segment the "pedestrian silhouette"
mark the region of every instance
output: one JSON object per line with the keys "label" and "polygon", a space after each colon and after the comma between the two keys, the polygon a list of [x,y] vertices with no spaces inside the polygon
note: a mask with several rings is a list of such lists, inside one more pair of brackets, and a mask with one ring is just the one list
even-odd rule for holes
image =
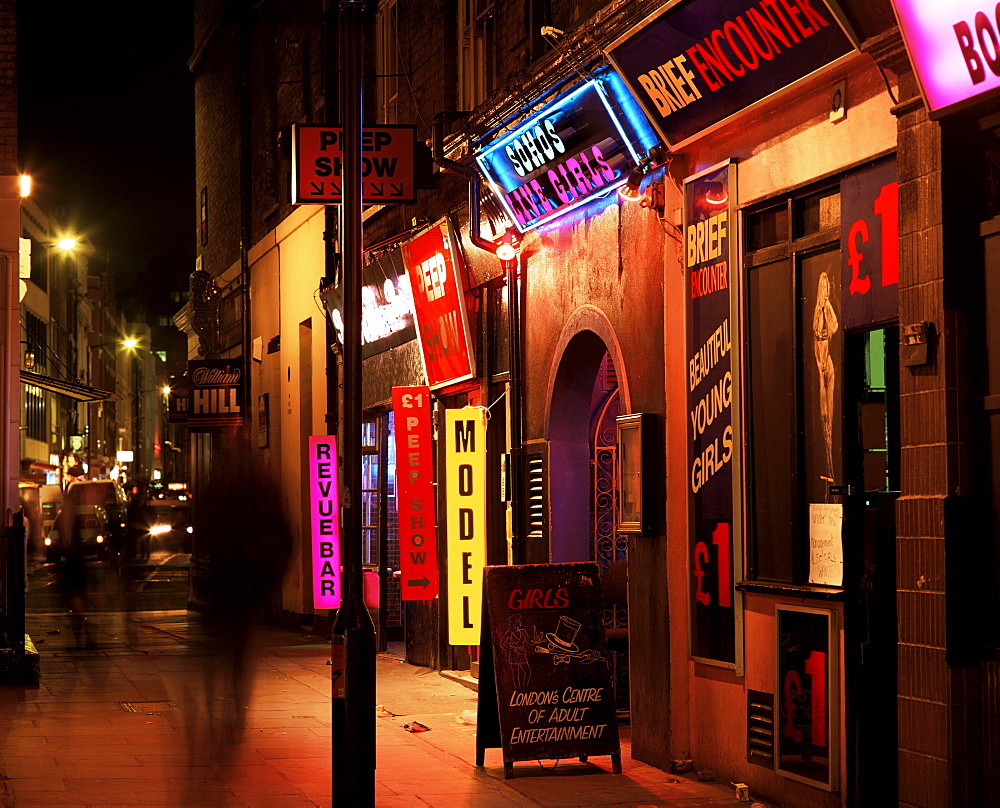
{"label": "pedestrian silhouette", "polygon": [[94,637],[93,628],[87,617],[90,575],[79,528],[80,496],[72,486],[66,494],[59,514],[54,522],[54,531],[60,546],[60,558],[58,572],[58,580],[65,607],[69,612],[73,633],[78,647],[93,645]]}
{"label": "pedestrian silhouette", "polygon": [[195,502],[195,536],[208,551],[208,575],[205,596],[207,601],[206,624],[218,652],[208,662],[205,672],[205,699],[212,755],[219,759],[229,756],[242,738],[252,690],[250,659],[252,633],[280,586],[291,551],[292,538],[277,478],[269,471],[257,449],[253,447],[246,429],[223,435],[220,448],[213,456],[207,484]]}

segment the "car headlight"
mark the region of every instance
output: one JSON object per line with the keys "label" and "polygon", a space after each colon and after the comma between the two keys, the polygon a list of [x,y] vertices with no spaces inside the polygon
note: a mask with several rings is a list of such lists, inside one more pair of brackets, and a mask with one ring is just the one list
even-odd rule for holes
{"label": "car headlight", "polygon": [[152,535],[159,535],[165,533],[170,532],[172,528],[170,525],[161,524],[157,524],[152,526],[148,532]]}

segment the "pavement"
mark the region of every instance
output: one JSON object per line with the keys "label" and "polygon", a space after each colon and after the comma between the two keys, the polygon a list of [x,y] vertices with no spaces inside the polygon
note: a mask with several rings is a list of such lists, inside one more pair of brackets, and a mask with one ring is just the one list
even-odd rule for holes
{"label": "pavement", "polygon": [[[39,687],[0,687],[0,804],[5,808],[136,808],[141,805],[225,808],[361,808],[333,798],[331,778],[331,718],[329,643],[312,634],[267,627],[254,636],[253,685],[241,738],[225,730],[234,703],[211,638],[198,614],[182,611],[92,613],[77,635],[67,613],[29,613],[27,630],[42,657]],[[609,806],[692,808],[739,806],[732,785],[698,782],[693,775],[672,775],[631,759],[628,725],[622,725],[622,775],[612,775],[610,758],[516,763],[512,779],[504,779],[501,749],[487,749],[484,768],[475,767],[476,693],[458,679],[430,669],[412,666],[390,653],[377,658],[376,801],[378,808],[503,808]],[[403,728],[415,721],[430,729],[414,733]]]}

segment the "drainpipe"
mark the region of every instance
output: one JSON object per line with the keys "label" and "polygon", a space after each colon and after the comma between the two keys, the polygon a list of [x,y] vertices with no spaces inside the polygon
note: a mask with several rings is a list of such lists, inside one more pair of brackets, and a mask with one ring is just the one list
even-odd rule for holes
{"label": "drainpipe", "polygon": [[[523,427],[523,402],[521,380],[521,350],[522,332],[521,323],[520,252],[511,260],[500,260],[505,271],[508,294],[508,357],[509,379],[508,383],[510,448],[511,536],[510,563],[521,564],[528,562],[525,543],[524,466],[522,439]],[[443,145],[443,119],[441,113],[434,118],[432,149],[433,159],[444,171],[461,175],[469,181],[469,240],[478,248],[496,255],[499,244],[482,236],[480,230],[480,197],[481,181],[479,173],[470,167],[445,157]]]}

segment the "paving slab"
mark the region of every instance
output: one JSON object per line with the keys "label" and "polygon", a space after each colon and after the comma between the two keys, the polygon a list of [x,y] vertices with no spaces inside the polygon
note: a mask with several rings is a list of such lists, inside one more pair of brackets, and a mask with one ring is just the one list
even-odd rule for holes
{"label": "paving slab", "polygon": [[[230,691],[219,685],[216,645],[199,615],[185,611],[91,614],[92,644],[77,648],[68,614],[30,612],[27,622],[41,661],[38,686],[0,686],[0,806],[15,808],[132,808],[139,806],[177,806],[181,808],[363,808],[337,800],[331,778],[331,717],[329,644],[310,634],[267,627],[256,631],[251,667],[253,682],[249,706],[240,716],[246,728],[233,736],[222,717],[236,715]],[[476,693],[467,686],[468,677],[408,665],[398,657],[386,653],[377,659],[376,767],[376,808],[583,808],[587,806],[698,808],[739,807],[732,788],[668,774],[630,758],[628,725],[621,727],[623,774],[611,775],[610,760],[517,762],[512,779],[505,779],[501,750],[487,749],[485,767],[476,767]],[[416,721],[430,728],[427,732],[408,733],[402,725]]]}

